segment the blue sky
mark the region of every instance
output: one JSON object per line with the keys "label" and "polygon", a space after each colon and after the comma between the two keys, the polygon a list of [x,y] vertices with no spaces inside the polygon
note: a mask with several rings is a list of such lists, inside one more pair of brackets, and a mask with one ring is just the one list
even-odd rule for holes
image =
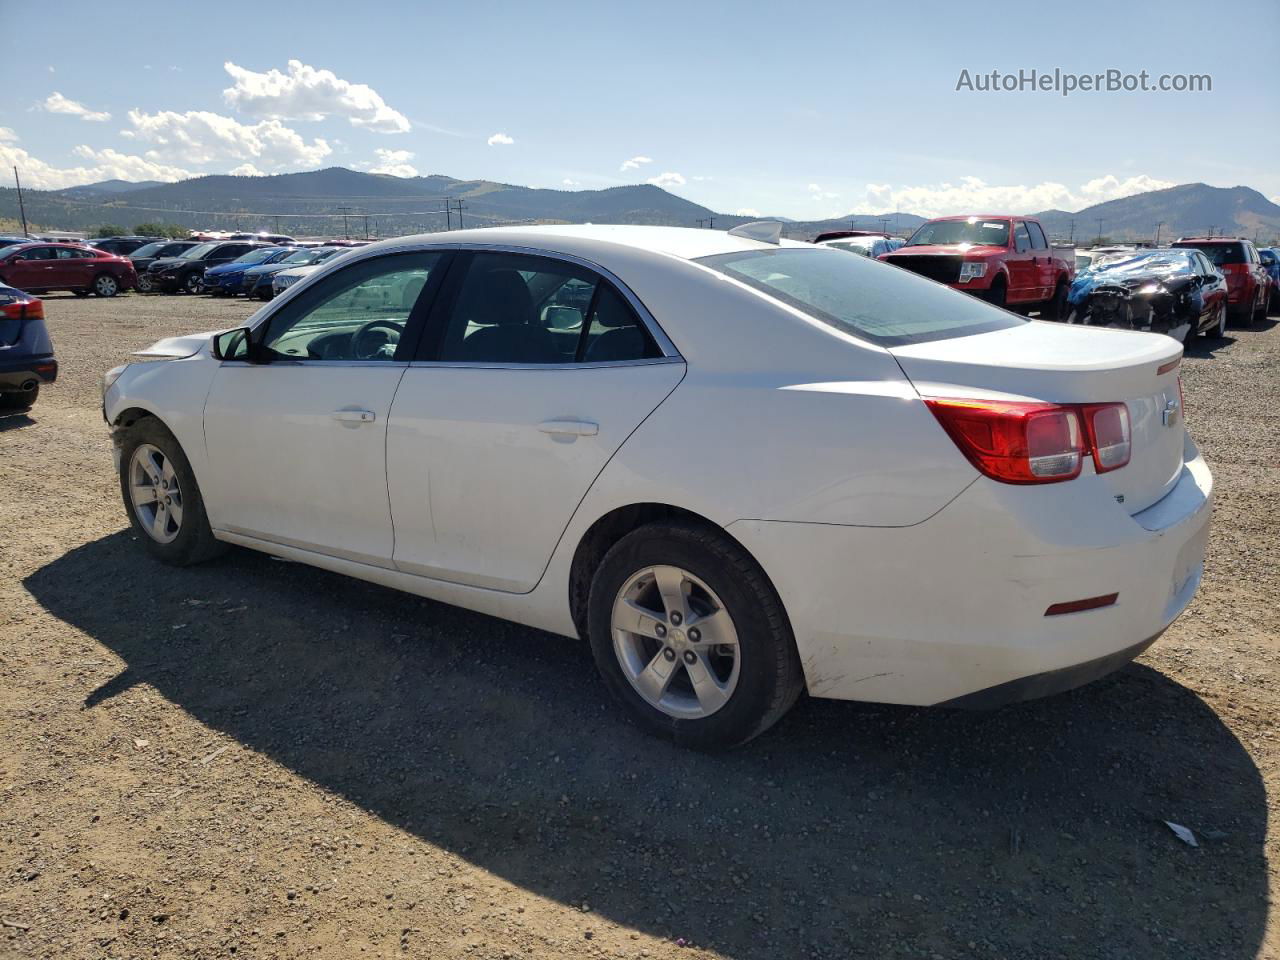
{"label": "blue sky", "polygon": [[[0,70],[0,161],[21,166],[26,184],[51,188],[108,177],[171,179],[203,173],[274,173],[338,165],[405,175],[436,173],[569,190],[651,181],[713,209],[811,218],[899,209],[928,214],[983,209],[1075,208],[1140,190],[1192,181],[1252,187],[1280,197],[1280,99],[1274,67],[1280,36],[1280,3],[1238,1],[1225,8],[1203,3],[1015,4],[1006,9],[950,3],[484,3],[384,3],[206,4],[132,8],[72,3],[61,8],[75,26],[53,33],[41,4],[4,4],[0,28],[12,39]],[[1212,75],[1211,93],[957,92],[960,73],[1047,71]]]}

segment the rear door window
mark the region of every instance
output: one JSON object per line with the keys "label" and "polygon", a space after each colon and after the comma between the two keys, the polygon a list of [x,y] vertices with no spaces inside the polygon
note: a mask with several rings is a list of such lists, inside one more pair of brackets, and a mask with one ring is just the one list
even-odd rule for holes
{"label": "rear door window", "polygon": [[1034,222],[1028,221],[1026,227],[1030,234],[1032,249],[1047,249],[1048,245],[1041,227],[1038,223]]}

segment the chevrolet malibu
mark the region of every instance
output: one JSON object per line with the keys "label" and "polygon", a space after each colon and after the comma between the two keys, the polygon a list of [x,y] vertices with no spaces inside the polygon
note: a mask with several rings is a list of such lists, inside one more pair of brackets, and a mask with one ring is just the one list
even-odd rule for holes
{"label": "chevrolet malibu", "polygon": [[885,263],[779,238],[779,225],[747,224],[729,233],[664,227],[592,226],[493,228],[383,241],[334,259],[258,311],[242,329],[163,340],[104,378],[104,413],[112,431],[125,509],[141,543],[161,561],[190,565],[235,544],[587,641],[606,686],[644,727],[696,748],[732,747],[768,729],[806,689],[811,696],[923,705],[990,706],[1072,688],[1119,668],[1151,644],[1185,608],[1200,584],[1212,495],[1211,474],[1184,427],[1179,372],[1181,345],[1163,335],[1034,322]]}

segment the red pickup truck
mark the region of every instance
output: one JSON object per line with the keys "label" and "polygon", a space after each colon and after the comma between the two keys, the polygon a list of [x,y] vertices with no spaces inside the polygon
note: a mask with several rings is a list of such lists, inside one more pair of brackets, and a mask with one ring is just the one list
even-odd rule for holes
{"label": "red pickup truck", "polygon": [[1075,274],[1074,246],[1050,245],[1038,219],[1007,215],[938,217],[921,225],[901,249],[881,255],[880,259],[983,298],[996,305],[1025,310],[1039,308],[1044,319],[1062,319],[1066,313],[1067,293]]}

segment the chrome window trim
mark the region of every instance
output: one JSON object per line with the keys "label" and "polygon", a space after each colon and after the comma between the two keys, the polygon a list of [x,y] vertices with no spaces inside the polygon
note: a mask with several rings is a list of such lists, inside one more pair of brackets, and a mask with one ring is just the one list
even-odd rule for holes
{"label": "chrome window trim", "polygon": [[517,363],[462,361],[412,361],[407,365],[411,368],[438,368],[565,371],[615,368],[622,367],[684,363],[683,357],[662,357],[615,361],[543,363]]}
{"label": "chrome window trim", "polygon": [[[326,261],[333,268],[319,270],[287,287],[246,322],[246,326],[255,331],[301,291],[328,276],[335,269],[354,265],[364,260],[385,255],[421,252],[490,252],[532,255],[573,264],[592,270],[611,282],[628,302],[657,344],[663,355],[662,359],[683,359],[678,350],[649,310],[630,288],[610,270],[586,258],[538,247],[497,243],[451,242],[446,240],[438,243],[401,243],[375,249],[354,247],[349,260],[346,254],[338,254]],[[519,364],[500,364],[493,366],[515,367]],[[635,361],[620,361],[609,364],[630,363]],[[529,364],[535,367],[548,365]]]}
{"label": "chrome window trim", "polygon": [[241,359],[226,359],[219,361],[222,366],[232,365],[236,366],[269,368],[282,366],[289,367],[316,365],[330,367],[363,367],[385,369],[406,369],[410,364],[406,361],[384,360],[359,360],[308,358],[274,358],[267,363],[254,363]]}

